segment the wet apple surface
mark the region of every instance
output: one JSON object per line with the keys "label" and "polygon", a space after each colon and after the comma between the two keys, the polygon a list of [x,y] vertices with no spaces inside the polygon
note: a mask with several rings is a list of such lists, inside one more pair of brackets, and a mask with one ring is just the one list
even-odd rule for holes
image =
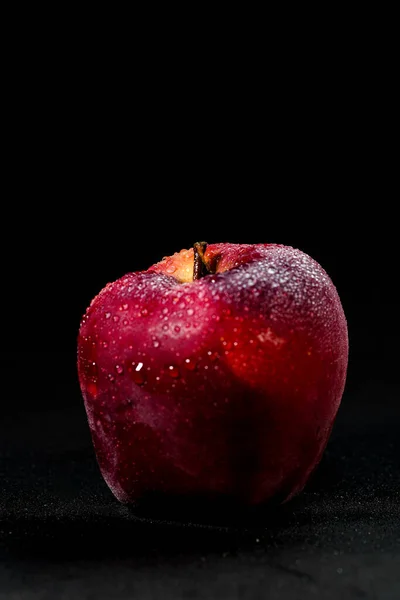
{"label": "wet apple surface", "polygon": [[277,244],[223,244],[199,245],[166,258],[144,271],[130,273],[108,285],[95,297],[82,320],[78,340],[78,365],[79,379],[97,459],[105,480],[118,500],[132,504],[149,493],[234,498],[245,505],[258,505],[269,500],[283,502],[301,491],[321,458],[330,434],[344,390],[348,360],[348,336],[346,320],[337,290],[323,267],[301,250]]}

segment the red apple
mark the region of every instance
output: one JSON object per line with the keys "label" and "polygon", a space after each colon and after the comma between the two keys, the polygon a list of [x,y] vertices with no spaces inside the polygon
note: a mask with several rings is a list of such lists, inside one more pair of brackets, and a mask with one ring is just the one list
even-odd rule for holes
{"label": "red apple", "polygon": [[319,461],[326,446],[344,391],[348,359],[348,337],[346,319],[336,288],[323,268],[312,258],[298,249],[276,244],[199,243],[189,250],[183,250],[143,271],[130,273],[105,287],[93,300],[81,322],[78,343],[78,373],[97,459],[105,481],[120,502],[133,503],[153,492],[184,497],[232,498],[245,505],[258,505],[268,500],[285,501],[301,491]]}

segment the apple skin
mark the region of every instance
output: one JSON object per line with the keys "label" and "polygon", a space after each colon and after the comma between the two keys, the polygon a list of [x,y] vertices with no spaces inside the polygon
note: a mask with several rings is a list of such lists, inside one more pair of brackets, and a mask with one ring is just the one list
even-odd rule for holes
{"label": "apple skin", "polygon": [[183,250],[144,271],[130,273],[105,287],[93,300],[81,322],[78,340],[78,375],[98,464],[108,486],[119,501],[134,504],[147,494],[158,493],[183,497],[231,498],[246,506],[256,506],[268,501],[285,502],[301,491],[322,457],[343,395],[348,362],[348,335],[346,319],[336,288],[325,270],[311,257],[298,249],[279,244],[238,244],[220,243],[207,245],[205,256],[216,272],[192,281],[194,250]]}

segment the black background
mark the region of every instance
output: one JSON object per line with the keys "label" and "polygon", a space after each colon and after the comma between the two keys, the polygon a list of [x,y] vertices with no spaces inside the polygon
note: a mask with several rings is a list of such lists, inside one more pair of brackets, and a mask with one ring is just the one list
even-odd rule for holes
{"label": "black background", "polygon": [[[21,593],[21,597],[122,598],[296,598],[316,593],[319,598],[398,598],[399,545],[400,427],[398,368],[398,228],[395,207],[398,190],[391,151],[390,88],[378,68],[371,74],[371,62],[331,80],[320,75],[314,93],[305,95],[306,74],[284,93],[278,85],[267,109],[253,84],[244,110],[229,94],[216,97],[217,79],[193,102],[194,85],[170,102],[166,80],[159,79],[158,93],[142,93],[135,109],[119,74],[113,83],[114,94],[106,93],[103,78],[87,69],[74,77],[66,70],[66,57],[42,72],[26,58],[21,64],[24,84],[13,97],[12,133],[7,144],[6,180],[0,246],[2,261],[1,318],[1,392],[0,594]],[[347,384],[332,437],[318,471],[302,495],[280,510],[244,519],[230,515],[213,522],[204,514],[197,519],[174,513],[133,514],[117,503],[101,478],[94,457],[76,373],[76,341],[80,319],[91,299],[106,283],[130,271],[139,270],[196,241],[245,243],[272,242],[293,245],[312,255],[326,270],[337,287],[349,323],[350,353]]]}

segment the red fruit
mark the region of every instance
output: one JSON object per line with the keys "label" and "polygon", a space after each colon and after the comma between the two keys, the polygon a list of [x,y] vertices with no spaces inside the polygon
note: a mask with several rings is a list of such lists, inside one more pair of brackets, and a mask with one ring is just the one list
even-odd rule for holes
{"label": "red fruit", "polygon": [[256,505],[270,499],[284,501],[301,491],[325,449],[344,390],[348,358],[348,340],[346,320],[336,288],[323,268],[307,254],[287,246],[271,244],[221,244],[195,244],[195,250],[183,250],[143,271],[131,273],[106,286],[92,302],[81,322],[78,344],[78,369],[80,382],[97,459],[105,480],[116,497],[123,502],[134,502],[152,492],[179,495],[200,495],[231,498],[248,505]]}

